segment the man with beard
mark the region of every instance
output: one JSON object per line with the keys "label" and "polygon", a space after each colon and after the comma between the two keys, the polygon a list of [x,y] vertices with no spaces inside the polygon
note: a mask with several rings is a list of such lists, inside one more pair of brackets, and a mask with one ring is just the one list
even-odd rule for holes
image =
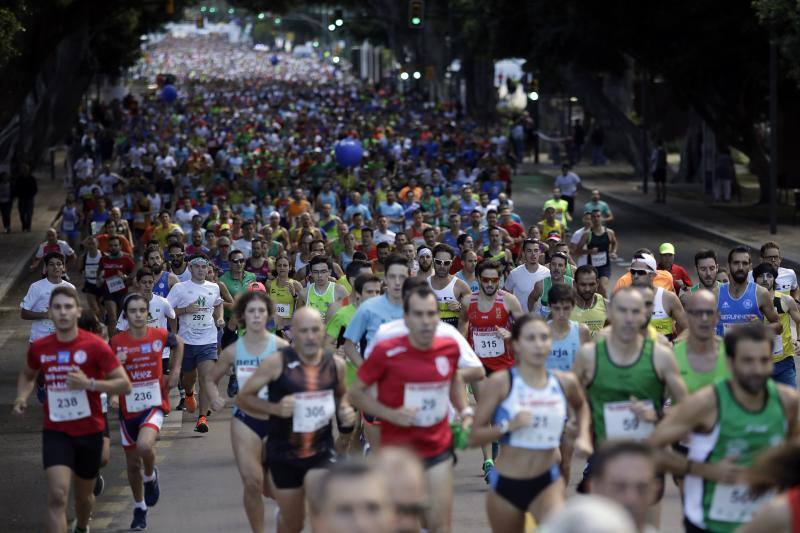
{"label": "man with beard", "polygon": [[429,278],[428,281],[436,297],[439,311],[439,317],[443,321],[457,328],[463,299],[471,294],[471,290],[465,282],[449,273],[453,260],[454,254],[452,248],[445,244],[440,243],[434,247],[434,269],[435,275]]}
{"label": "man with beard", "polygon": [[743,476],[747,468],[762,451],[794,438],[797,434],[798,396],[794,389],[772,381],[772,331],[760,322],[752,322],[733,329],[725,335],[725,349],[733,377],[704,387],[673,407],[649,438],[651,444],[660,448],[673,444],[691,433],[688,457],[683,457],[668,451],[662,452],[661,466],[674,473],[686,476],[684,503],[685,528],[687,532],[710,531],[731,531],[750,520],[751,515],[764,500],[750,498]]}
{"label": "man with beard", "polygon": [[712,291],[716,297],[718,293],[720,283],[716,279],[719,268],[718,263],[717,256],[714,250],[708,249],[702,249],[695,252],[694,262],[699,283],[691,287],[688,291],[684,291],[681,295],[682,300],[688,300],[689,295],[701,289]]}
{"label": "man with beard", "polygon": [[155,277],[155,282],[153,286],[152,292],[161,297],[165,298],[174,284],[180,281],[176,275],[164,269],[164,261],[162,253],[160,249],[156,249],[147,252],[145,256],[146,267],[152,272]]}
{"label": "man with beard", "polygon": [[766,318],[775,335],[781,334],[783,329],[779,316],[775,309],[773,301],[767,290],[752,281],[748,281],[748,275],[751,265],[750,253],[746,247],[739,246],[734,248],[729,252],[728,259],[730,282],[719,287],[718,298],[718,309],[720,313],[720,319],[717,329],[717,335],[723,335],[736,326],[756,320],[760,322]]}
{"label": "man with beard", "polygon": [[676,335],[688,327],[688,323],[685,312],[677,295],[659,287],[654,287],[653,280],[656,274],[656,262],[653,256],[646,254],[635,255],[630,267],[630,273],[632,277],[632,287],[645,287],[653,289],[653,307],[651,311],[650,323],[656,331],[670,340]]}
{"label": "man with beard", "polygon": [[575,307],[569,319],[587,325],[593,338],[608,322],[607,317],[608,300],[598,293],[599,279],[596,268],[590,265],[582,265],[575,270],[574,284],[577,298]]}
{"label": "man with beard", "polygon": [[426,280],[434,274],[433,269],[433,253],[431,248],[425,245],[421,245],[417,251],[417,259],[418,269],[415,277]]}
{"label": "man with beard", "polygon": [[170,260],[169,269],[181,282],[188,281],[191,277],[191,273],[185,260],[185,253],[183,244],[179,243],[173,243],[168,246],[168,252]]}
{"label": "man with beard", "polygon": [[247,260],[245,266],[245,270],[254,274],[258,282],[262,283],[266,283],[270,277],[271,269],[270,262],[264,253],[264,242],[260,236],[256,236],[252,239],[251,246],[251,255]]}

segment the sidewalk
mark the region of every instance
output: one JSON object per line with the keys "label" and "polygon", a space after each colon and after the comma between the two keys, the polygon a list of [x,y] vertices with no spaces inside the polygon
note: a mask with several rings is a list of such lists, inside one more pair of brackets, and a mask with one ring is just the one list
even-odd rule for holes
{"label": "sidewalk", "polygon": [[[581,178],[584,189],[600,189],[602,198],[608,202],[613,210],[615,204],[620,205],[656,216],[677,230],[686,231],[716,241],[725,246],[745,245],[757,254],[762,244],[768,241],[774,241],[780,243],[784,266],[800,270],[800,225],[791,225],[794,206],[783,203],[778,206],[778,231],[775,236],[769,233],[769,206],[754,206],[758,190],[751,185],[743,184],[742,201],[735,199],[730,204],[718,204],[702,192],[700,184],[668,183],[667,204],[655,204],[654,185],[650,179],[648,194],[642,194],[642,182],[629,165],[613,163],[605,166],[578,165],[573,169]],[[537,173],[555,177],[560,169],[546,164],[527,164],[524,173]]]}
{"label": "sidewalk", "polygon": [[63,162],[57,151],[56,166],[56,179],[51,181],[49,165],[44,165],[34,173],[38,184],[38,192],[35,198],[35,205],[31,231],[22,233],[17,207],[15,202],[11,220],[12,234],[0,233],[0,273],[0,300],[4,299],[9,292],[28,274],[28,267],[36,250],[36,246],[45,240],[45,233],[64,201],[66,194],[63,184]]}

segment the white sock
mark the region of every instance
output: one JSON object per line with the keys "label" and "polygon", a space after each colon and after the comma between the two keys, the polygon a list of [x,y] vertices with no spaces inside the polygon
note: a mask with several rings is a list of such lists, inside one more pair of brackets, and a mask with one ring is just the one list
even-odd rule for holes
{"label": "white sock", "polygon": [[137,509],[147,510],[147,506],[145,502],[144,501],[138,502],[137,503],[134,499],[134,508]]}
{"label": "white sock", "polygon": [[153,474],[149,476],[144,473],[143,474],[143,481],[146,482],[151,482],[155,480],[156,479],[156,475],[155,470],[154,468]]}

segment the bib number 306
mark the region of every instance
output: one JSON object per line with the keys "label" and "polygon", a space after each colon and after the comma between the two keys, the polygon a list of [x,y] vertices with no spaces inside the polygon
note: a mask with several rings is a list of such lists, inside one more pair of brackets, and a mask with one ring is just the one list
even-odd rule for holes
{"label": "bib number 306", "polygon": [[331,390],[318,391],[294,394],[295,401],[293,415],[293,432],[298,433],[307,433],[316,431],[327,425],[335,413],[335,403],[332,389]]}

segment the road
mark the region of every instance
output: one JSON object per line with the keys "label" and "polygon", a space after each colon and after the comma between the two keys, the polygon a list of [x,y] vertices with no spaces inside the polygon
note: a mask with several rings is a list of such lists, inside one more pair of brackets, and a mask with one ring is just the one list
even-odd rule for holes
{"label": "road", "polygon": [[[149,513],[150,530],[183,532],[246,531],[248,527],[241,503],[241,487],[229,443],[229,426],[230,410],[210,418],[210,432],[205,435],[194,434],[192,416],[176,412],[169,416],[159,442],[157,457],[161,475],[162,502]],[[15,392],[16,377],[25,355],[29,325],[18,318],[17,309],[29,283],[36,279],[31,275],[14,288],[0,304],[0,394],[3,406],[0,412],[0,449],[5,450],[0,459],[0,468],[6,481],[0,487],[0,521],[7,531],[41,531],[45,489],[41,461],[41,408],[34,400],[24,419],[12,418],[10,411]],[[613,226],[620,242],[620,257],[630,258],[634,250],[641,247],[657,248],[660,243],[668,241],[675,245],[679,263],[689,267],[695,249],[714,246],[720,254],[723,246],[680,232],[672,231],[653,217],[612,204],[616,219]],[[488,530],[484,507],[486,487],[480,474],[481,457],[477,450],[461,451],[456,469],[454,532],[482,532]],[[131,515],[131,501],[116,421],[112,421],[112,460],[104,470],[107,486],[105,493],[98,499],[92,531],[126,531]],[[552,186],[551,178],[530,176],[517,178],[513,197],[518,211],[526,222],[534,221]],[[664,531],[681,531],[681,516],[679,495],[669,480],[662,511]],[[267,531],[274,531],[273,503],[267,502]],[[572,494],[583,465],[575,463],[570,489]],[[627,263],[614,265],[614,280],[627,269]],[[576,203],[581,207],[589,196],[581,192]]]}

